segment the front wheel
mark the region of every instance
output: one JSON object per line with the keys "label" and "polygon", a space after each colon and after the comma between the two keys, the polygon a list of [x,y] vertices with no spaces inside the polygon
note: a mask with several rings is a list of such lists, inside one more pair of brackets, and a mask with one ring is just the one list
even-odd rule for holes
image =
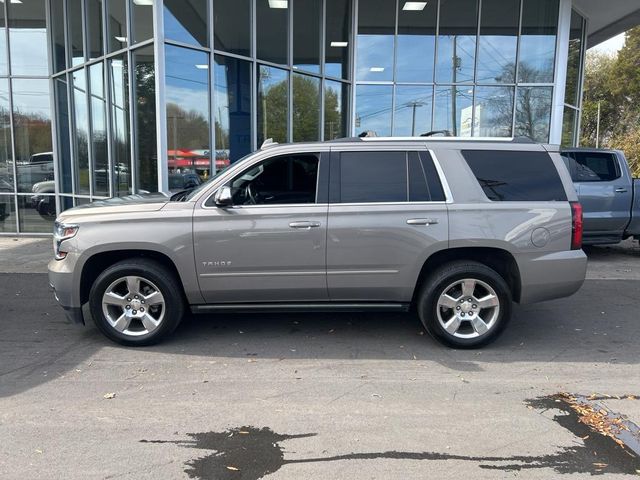
{"label": "front wheel", "polygon": [[159,342],[176,328],[182,318],[184,310],[184,303],[181,293],[181,288],[172,272],[157,262],[146,259],[132,259],[119,262],[108,268],[95,280],[90,293],[90,308],[97,328],[110,339],[124,345],[133,346],[151,345]]}
{"label": "front wheel", "polygon": [[441,343],[456,348],[478,348],[495,340],[503,330],[510,319],[512,298],[510,289],[503,278],[494,270],[480,263],[469,261],[449,263],[437,270],[427,281],[422,289],[418,299],[418,311],[420,319],[428,332]]}

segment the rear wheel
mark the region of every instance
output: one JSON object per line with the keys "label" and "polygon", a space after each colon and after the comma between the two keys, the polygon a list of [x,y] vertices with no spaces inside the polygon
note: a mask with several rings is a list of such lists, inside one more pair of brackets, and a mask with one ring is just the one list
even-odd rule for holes
{"label": "rear wheel", "polygon": [[157,262],[146,259],[132,259],[117,263],[100,274],[94,283],[90,293],[90,304],[91,312],[97,327],[110,339],[122,344],[132,346],[153,344],[159,342],[176,328],[183,316],[184,304],[180,287],[172,272]]}
{"label": "rear wheel", "polygon": [[478,348],[495,340],[504,329],[511,316],[511,292],[504,279],[492,269],[478,262],[464,261],[447,264],[435,272],[427,281],[421,291],[418,301],[418,313],[423,324],[429,333],[440,342],[455,348]]}

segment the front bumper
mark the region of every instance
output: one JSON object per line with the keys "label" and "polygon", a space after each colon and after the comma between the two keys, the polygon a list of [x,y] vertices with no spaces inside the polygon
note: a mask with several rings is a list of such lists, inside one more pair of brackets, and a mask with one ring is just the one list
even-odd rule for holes
{"label": "front bumper", "polygon": [[49,263],[48,268],[49,284],[52,291],[57,302],[61,305],[64,310],[68,320],[72,323],[79,324],[85,324],[81,306],[79,300],[76,299],[74,293],[74,287],[73,270],[69,271],[65,264],[66,260],[59,261],[54,259]]}

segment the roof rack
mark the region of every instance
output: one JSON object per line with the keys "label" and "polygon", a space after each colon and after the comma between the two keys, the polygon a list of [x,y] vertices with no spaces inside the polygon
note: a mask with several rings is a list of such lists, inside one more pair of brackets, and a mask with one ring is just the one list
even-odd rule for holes
{"label": "roof rack", "polygon": [[409,137],[346,137],[333,140],[326,143],[368,142],[410,141],[431,142],[494,142],[518,144],[532,144],[539,143],[530,138],[521,136],[517,137],[466,137],[444,136],[413,136]]}

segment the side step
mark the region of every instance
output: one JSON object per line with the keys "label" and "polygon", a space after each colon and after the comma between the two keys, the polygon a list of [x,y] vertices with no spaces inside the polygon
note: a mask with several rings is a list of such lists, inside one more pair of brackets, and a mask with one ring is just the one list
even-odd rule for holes
{"label": "side step", "polygon": [[407,312],[411,308],[409,303],[344,302],[320,302],[318,303],[258,303],[236,304],[214,304],[192,305],[190,306],[192,313],[210,313],[231,312],[236,313],[259,312],[362,312],[366,311],[391,312]]}

